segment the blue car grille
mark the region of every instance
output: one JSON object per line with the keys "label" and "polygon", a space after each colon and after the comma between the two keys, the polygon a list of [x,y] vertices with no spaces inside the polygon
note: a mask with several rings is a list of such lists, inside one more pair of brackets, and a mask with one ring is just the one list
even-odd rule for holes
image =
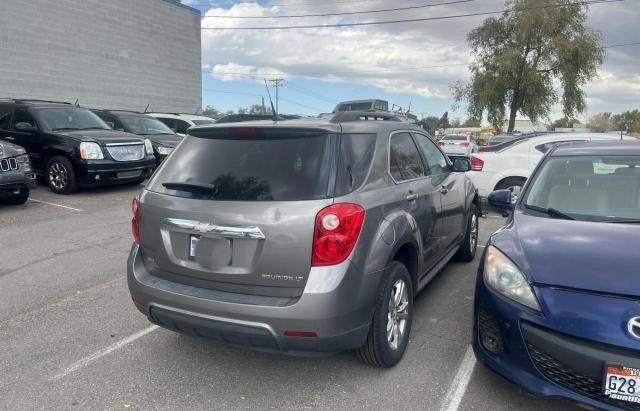
{"label": "blue car grille", "polygon": [[562,387],[595,400],[613,405],[623,409],[636,410],[640,410],[640,405],[613,400],[603,395],[602,390],[602,380],[596,380],[587,376],[582,375],[566,366],[559,360],[550,355],[539,348],[529,343],[528,346],[531,357],[539,371],[550,380]]}

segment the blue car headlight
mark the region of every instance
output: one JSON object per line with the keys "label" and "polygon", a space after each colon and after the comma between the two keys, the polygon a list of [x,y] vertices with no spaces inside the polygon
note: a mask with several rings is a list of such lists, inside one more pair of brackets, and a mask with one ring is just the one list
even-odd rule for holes
{"label": "blue car headlight", "polygon": [[158,154],[166,156],[167,155],[171,154],[174,148],[172,147],[168,147],[160,145],[156,147]]}
{"label": "blue car headlight", "polygon": [[531,287],[526,278],[519,268],[507,257],[503,253],[493,246],[489,246],[486,252],[484,264],[484,279],[487,285],[504,296],[537,311],[541,311],[539,304]]}

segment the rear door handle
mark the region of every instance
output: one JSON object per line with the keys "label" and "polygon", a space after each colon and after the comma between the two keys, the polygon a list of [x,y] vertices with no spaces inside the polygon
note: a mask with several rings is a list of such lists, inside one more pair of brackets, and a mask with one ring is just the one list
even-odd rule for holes
{"label": "rear door handle", "polygon": [[407,201],[414,201],[418,199],[418,194],[414,193],[411,193],[407,195],[406,198]]}
{"label": "rear door handle", "polygon": [[439,191],[441,192],[439,193],[446,194],[447,194],[449,190],[447,187],[443,186]]}
{"label": "rear door handle", "polygon": [[4,138],[9,141],[13,141],[16,139],[13,137],[8,136]]}

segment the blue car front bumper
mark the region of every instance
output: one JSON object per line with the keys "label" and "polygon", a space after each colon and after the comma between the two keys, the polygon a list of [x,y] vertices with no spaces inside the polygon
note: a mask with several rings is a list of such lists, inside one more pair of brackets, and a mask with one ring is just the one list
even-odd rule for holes
{"label": "blue car front bumper", "polygon": [[599,409],[613,410],[624,409],[640,410],[640,404],[612,400],[604,396],[602,387],[606,365],[613,364],[640,368],[640,343],[633,340],[623,332],[624,324],[618,320],[640,309],[637,300],[544,287],[536,289],[543,311],[554,315],[540,314],[503,297],[487,287],[479,273],[476,288],[473,347],[478,360],[502,376],[538,397],[554,397],[584,404]]}

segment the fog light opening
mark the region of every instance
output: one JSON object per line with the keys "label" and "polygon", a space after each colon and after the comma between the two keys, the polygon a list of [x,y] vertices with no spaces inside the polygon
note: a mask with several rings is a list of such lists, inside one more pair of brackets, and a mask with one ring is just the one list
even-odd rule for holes
{"label": "fog light opening", "polygon": [[503,352],[503,346],[501,341],[500,336],[494,334],[491,332],[485,331],[481,333],[481,342],[484,348],[488,351],[494,354],[499,354]]}
{"label": "fog light opening", "polygon": [[96,174],[94,178],[96,181],[99,181],[101,177],[100,176],[99,174]]}

